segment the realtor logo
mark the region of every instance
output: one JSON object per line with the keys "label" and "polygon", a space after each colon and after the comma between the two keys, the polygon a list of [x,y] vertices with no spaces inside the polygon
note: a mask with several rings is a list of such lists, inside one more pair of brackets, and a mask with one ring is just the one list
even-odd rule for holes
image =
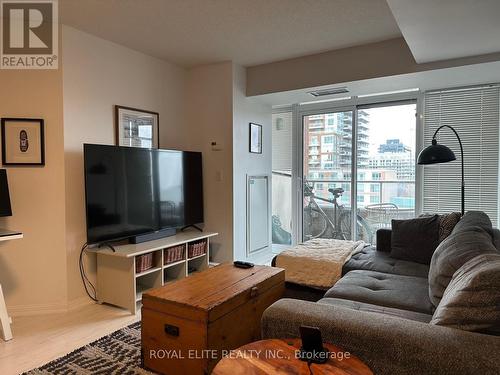
{"label": "realtor logo", "polygon": [[2,23],[1,28],[1,41],[0,68],[5,69],[58,69],[58,12],[56,0],[42,0],[24,1],[0,0],[1,9],[0,19]]}

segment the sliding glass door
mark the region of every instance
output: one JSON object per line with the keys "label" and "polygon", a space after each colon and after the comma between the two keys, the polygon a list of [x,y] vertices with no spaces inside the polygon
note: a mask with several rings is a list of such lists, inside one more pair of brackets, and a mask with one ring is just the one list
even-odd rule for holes
{"label": "sliding glass door", "polygon": [[314,238],[337,238],[352,239],[350,213],[351,207],[352,183],[353,123],[354,111],[340,111],[303,116],[303,221],[302,225],[304,241]]}
{"label": "sliding glass door", "polygon": [[411,102],[382,104],[370,106],[353,106],[350,110],[308,112],[302,115],[303,158],[302,231],[302,241],[317,238],[358,239],[374,243],[376,230],[380,228],[389,227],[393,218],[414,217],[415,211],[416,101]]}
{"label": "sliding glass door", "polygon": [[415,216],[416,129],[416,102],[411,102],[403,104],[384,104],[373,106],[358,107],[358,135],[357,186],[356,201],[359,220],[372,243],[376,243],[375,232],[381,228],[391,228],[391,219],[400,219],[411,218]]}

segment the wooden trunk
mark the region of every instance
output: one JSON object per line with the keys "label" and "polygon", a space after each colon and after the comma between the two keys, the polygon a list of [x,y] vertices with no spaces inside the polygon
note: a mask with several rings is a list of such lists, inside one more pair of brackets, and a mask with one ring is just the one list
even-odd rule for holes
{"label": "wooden trunk", "polygon": [[142,344],[144,367],[162,374],[185,375],[209,374],[224,352],[260,339],[260,322],[263,311],[274,302],[281,298],[284,292],[284,270],[265,266],[256,266],[250,269],[239,269],[230,264],[224,264],[196,274],[190,277],[150,291],[143,295],[142,320]]}

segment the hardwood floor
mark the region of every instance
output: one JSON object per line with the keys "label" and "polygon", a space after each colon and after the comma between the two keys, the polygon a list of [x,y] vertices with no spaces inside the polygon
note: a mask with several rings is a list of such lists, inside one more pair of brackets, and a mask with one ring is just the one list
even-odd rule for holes
{"label": "hardwood floor", "polygon": [[133,316],[127,311],[118,308],[105,305],[90,304],[77,310],[66,313],[35,316],[17,317],[13,319],[12,329],[14,338],[10,341],[6,342],[0,339],[0,374],[5,375],[18,374],[44,364],[125,326],[139,320],[140,314]]}

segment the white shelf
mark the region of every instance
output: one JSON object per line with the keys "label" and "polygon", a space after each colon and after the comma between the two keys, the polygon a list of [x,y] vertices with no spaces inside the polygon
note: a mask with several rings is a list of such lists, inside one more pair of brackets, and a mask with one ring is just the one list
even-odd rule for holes
{"label": "white shelf", "polygon": [[[116,252],[104,248],[95,250],[97,257],[97,293],[99,302],[107,303],[125,308],[135,315],[144,292],[182,279],[194,273],[208,269],[209,261],[210,238],[218,234],[210,232],[187,231],[166,238],[139,244],[129,244],[115,246]],[[163,264],[165,257],[164,250],[179,245],[186,245],[184,259],[168,264]],[[136,257],[148,253],[153,253],[153,268],[140,273],[135,272]],[[207,240],[207,253],[187,259],[187,245],[200,240]],[[188,266],[196,271],[188,274]]]}
{"label": "white shelf", "polygon": [[196,259],[201,258],[207,255],[207,253],[205,253],[203,254],[189,258],[188,257],[188,261],[191,260],[192,260]]}
{"label": "white shelf", "polygon": [[187,260],[183,259],[172,263],[166,264],[163,266],[164,269],[176,266],[177,265],[185,263],[186,261]]}
{"label": "white shelf", "polygon": [[115,252],[107,248],[96,249],[95,252],[99,254],[104,254],[119,257],[133,257],[155,251],[187,243],[209,238],[219,234],[215,232],[201,232],[193,230],[182,232],[175,235],[168,237],[152,241],[150,241],[138,244],[128,244],[115,246]]}
{"label": "white shelf", "polygon": [[154,272],[161,271],[162,269],[162,267],[155,267],[153,268],[140,273],[136,274],[136,278],[150,274]]}
{"label": "white shelf", "polygon": [[137,302],[141,302],[142,300],[142,294],[147,291],[154,288],[155,287],[149,287],[138,283],[136,286],[136,296],[135,301]]}

